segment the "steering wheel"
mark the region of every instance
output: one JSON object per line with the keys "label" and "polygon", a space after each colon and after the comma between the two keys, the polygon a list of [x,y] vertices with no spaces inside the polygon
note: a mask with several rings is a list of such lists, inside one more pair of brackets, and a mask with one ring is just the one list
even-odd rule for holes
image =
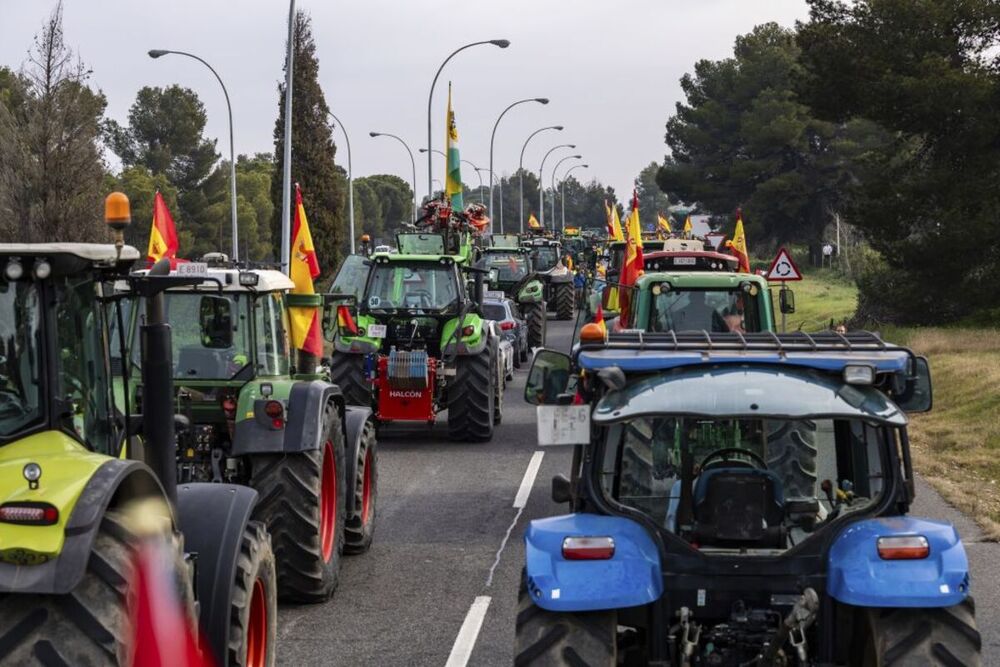
{"label": "steering wheel", "polygon": [[737,454],[748,457],[752,460],[753,464],[749,464],[745,461],[734,461],[749,467],[755,467],[764,470],[768,468],[766,461],[759,455],[749,450],[737,447],[730,447],[713,451],[703,458],[698,468],[702,473],[706,470],[710,461],[717,459],[721,459],[721,463],[731,460],[727,457],[731,454]]}

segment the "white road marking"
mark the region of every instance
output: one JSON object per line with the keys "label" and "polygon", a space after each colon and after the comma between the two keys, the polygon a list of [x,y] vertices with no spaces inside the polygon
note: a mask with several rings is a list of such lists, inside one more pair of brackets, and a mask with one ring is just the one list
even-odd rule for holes
{"label": "white road marking", "polygon": [[536,477],[544,454],[544,451],[534,451],[514,500],[513,507],[517,509],[524,508],[527,502]]}
{"label": "white road marking", "polygon": [[446,663],[445,667],[463,667],[467,665],[491,601],[491,596],[477,596],[471,606],[460,629]]}

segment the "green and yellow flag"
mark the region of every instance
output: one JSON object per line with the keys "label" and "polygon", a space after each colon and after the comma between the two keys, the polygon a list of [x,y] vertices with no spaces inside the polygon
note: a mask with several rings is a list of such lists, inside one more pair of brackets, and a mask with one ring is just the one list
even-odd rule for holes
{"label": "green and yellow flag", "polygon": [[449,92],[447,112],[447,124],[446,152],[447,160],[446,169],[445,192],[451,203],[453,209],[460,210],[464,209],[463,194],[463,187],[460,170],[460,155],[458,145],[458,135],[451,98],[451,85],[449,81]]}

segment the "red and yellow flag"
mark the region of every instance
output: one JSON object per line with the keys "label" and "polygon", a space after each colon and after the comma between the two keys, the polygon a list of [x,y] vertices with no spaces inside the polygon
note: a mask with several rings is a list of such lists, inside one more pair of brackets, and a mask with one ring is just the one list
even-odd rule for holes
{"label": "red and yellow flag", "polygon": [[533,213],[530,213],[529,218],[528,224],[529,228],[534,229],[540,229],[541,225],[538,220]]}
{"label": "red and yellow flag", "polygon": [[642,234],[639,213],[639,206],[637,194],[634,190],[631,210],[627,224],[627,245],[620,283],[626,286],[633,285],[643,271],[643,251]]}
{"label": "red and yellow flag", "polygon": [[617,205],[613,205],[611,208],[611,215],[610,219],[611,235],[610,237],[612,241],[625,241],[625,235],[623,232],[621,221],[618,214]]}
{"label": "red and yellow flag", "polygon": [[693,227],[690,214],[688,214],[685,219],[683,230],[686,238],[690,238],[693,231]]}
{"label": "red and yellow flag", "polygon": [[664,239],[669,238],[672,231],[669,220],[659,213],[657,215],[657,221],[658,225],[657,230],[659,238]]}
{"label": "red and yellow flag", "polygon": [[154,196],[152,225],[147,254],[147,259],[151,264],[165,257],[175,260],[178,249],[178,241],[174,222],[161,193],[157,191]]}
{"label": "red and yellow flag", "polygon": [[594,316],[593,322],[597,324],[600,328],[605,337],[607,337],[607,326],[604,317],[602,304],[598,304],[597,309]]}
{"label": "red and yellow flag", "polygon": [[728,240],[724,243],[732,255],[738,258],[739,262],[738,271],[745,273],[750,273],[749,256],[747,246],[741,209],[737,209],[736,214],[736,223],[734,235],[732,240]]}
{"label": "red and yellow flag", "polygon": [[[290,294],[315,295],[313,281],[321,273],[310,232],[299,186],[295,185],[296,206],[294,214],[289,269],[289,276],[295,285]],[[323,349],[319,307],[290,307],[289,311],[293,346],[317,357],[322,356]]]}

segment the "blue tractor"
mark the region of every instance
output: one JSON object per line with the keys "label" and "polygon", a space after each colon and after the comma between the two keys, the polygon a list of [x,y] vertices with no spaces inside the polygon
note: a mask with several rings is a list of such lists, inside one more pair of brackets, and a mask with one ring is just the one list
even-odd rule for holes
{"label": "blue tractor", "polygon": [[531,521],[525,535],[525,567],[516,628],[516,665],[980,665],[981,642],[975,621],[965,548],[952,524],[906,515],[915,495],[906,416],[932,407],[928,361],[871,333],[780,334],[604,332],[588,324],[571,356],[545,349],[536,354],[526,386],[525,400],[538,406],[539,444],[574,446],[571,475],[553,478],[552,499],[569,505],[569,514]]}

